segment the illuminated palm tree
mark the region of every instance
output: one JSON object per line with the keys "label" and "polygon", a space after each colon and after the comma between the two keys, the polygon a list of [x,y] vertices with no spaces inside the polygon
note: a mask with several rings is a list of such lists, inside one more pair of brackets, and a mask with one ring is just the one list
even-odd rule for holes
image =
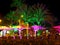
{"label": "illuminated palm tree", "polygon": [[5,17],[7,20],[11,22],[11,25],[16,21],[18,20],[18,16],[15,15],[16,12],[14,11],[10,11]]}
{"label": "illuminated palm tree", "polygon": [[[13,12],[9,12],[12,13],[12,14],[10,14],[11,16],[10,16],[10,20],[18,20],[19,19],[19,20],[23,20],[25,23],[29,23],[29,22],[32,23],[34,25],[35,21],[38,25],[41,25],[42,22],[44,22],[46,20],[47,22],[51,22],[51,25],[53,21],[52,18],[49,15],[51,15],[51,14],[47,8],[45,8],[46,6],[44,4],[39,4],[39,3],[37,5],[35,5],[28,7],[27,4],[24,4],[22,0],[13,0],[13,2],[12,5],[11,5],[12,7],[17,7],[16,11],[14,11],[15,12],[15,14],[13,14]],[[8,15],[9,15],[9,14]],[[14,16],[13,15],[14,15]],[[9,17],[9,16],[8,16]],[[50,19],[49,19],[50,18]]]}

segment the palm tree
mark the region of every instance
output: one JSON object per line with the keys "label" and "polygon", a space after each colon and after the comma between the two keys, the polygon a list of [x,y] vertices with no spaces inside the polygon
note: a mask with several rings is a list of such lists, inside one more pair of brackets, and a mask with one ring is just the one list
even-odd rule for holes
{"label": "palm tree", "polygon": [[11,22],[11,25],[18,20],[18,16],[15,15],[16,12],[14,11],[10,11],[5,17],[7,20]]}

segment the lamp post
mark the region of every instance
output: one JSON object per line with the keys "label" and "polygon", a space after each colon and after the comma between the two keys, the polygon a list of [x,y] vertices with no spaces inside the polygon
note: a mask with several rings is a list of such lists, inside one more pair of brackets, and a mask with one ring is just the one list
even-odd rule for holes
{"label": "lamp post", "polygon": [[20,26],[20,19],[18,21]]}
{"label": "lamp post", "polygon": [[2,20],[0,19],[0,26],[2,23],[1,24]]}
{"label": "lamp post", "polygon": [[0,20],[0,24],[2,22],[1,18]]}
{"label": "lamp post", "polygon": [[34,35],[36,39],[36,34],[37,30],[35,30],[35,35]]}
{"label": "lamp post", "polygon": [[[19,25],[19,26],[22,26],[24,22],[21,21],[21,19],[25,16],[21,15],[19,21],[18,19]],[[19,28],[19,35],[20,39],[22,39],[21,32],[21,30]],[[22,27],[18,27],[20,28]]]}
{"label": "lamp post", "polygon": [[29,24],[27,22],[27,28],[26,26],[27,32],[26,30],[27,34],[27,40],[28,38],[28,30]]}
{"label": "lamp post", "polygon": [[21,22],[21,18],[25,17],[22,15],[21,15],[19,20],[18,21],[20,26]]}
{"label": "lamp post", "polygon": [[0,25],[2,21],[0,18]]}
{"label": "lamp post", "polygon": [[20,39],[22,39],[21,32],[21,30],[19,30],[19,35]]}

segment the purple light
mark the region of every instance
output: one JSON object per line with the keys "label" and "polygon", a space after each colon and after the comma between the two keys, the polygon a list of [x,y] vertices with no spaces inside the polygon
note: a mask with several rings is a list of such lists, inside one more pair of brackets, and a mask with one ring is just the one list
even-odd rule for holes
{"label": "purple light", "polygon": [[35,25],[31,27],[35,30],[33,31],[38,31],[39,30],[39,26]]}
{"label": "purple light", "polygon": [[54,30],[57,30],[60,34],[60,25],[52,27],[56,29]]}
{"label": "purple light", "polygon": [[47,29],[41,26],[39,26],[39,27],[40,30]]}
{"label": "purple light", "polygon": [[56,28],[60,29],[60,25],[59,26],[55,26],[52,28]]}
{"label": "purple light", "polygon": [[31,27],[35,30],[33,31],[36,31],[46,29],[44,27],[36,25],[35,25]]}

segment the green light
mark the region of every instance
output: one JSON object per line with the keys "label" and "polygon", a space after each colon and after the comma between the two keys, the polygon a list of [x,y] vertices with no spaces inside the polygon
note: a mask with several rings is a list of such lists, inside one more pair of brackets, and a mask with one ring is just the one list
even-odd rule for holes
{"label": "green light", "polygon": [[42,23],[45,19],[46,15],[45,14],[45,10],[42,9],[43,7],[42,8],[38,7],[33,9],[33,6],[29,6],[28,8],[28,5],[24,4],[22,0],[12,0],[13,3],[10,5],[13,7],[17,7],[15,11],[11,11],[7,16],[7,19],[11,21],[11,22],[15,22],[19,19],[23,20],[25,24],[27,22],[29,22],[33,24],[31,25],[35,25],[34,22],[37,22],[37,25],[41,25],[41,21]]}
{"label": "green light", "polygon": [[37,36],[40,36],[40,33],[38,33]]}
{"label": "green light", "polygon": [[22,18],[25,16],[21,15]]}
{"label": "green light", "polygon": [[40,36],[42,32],[42,30],[38,30],[37,32],[37,36]]}
{"label": "green light", "polygon": [[14,34],[14,30],[10,30],[10,35],[13,36]]}
{"label": "green light", "polygon": [[18,28],[16,26],[12,26],[12,28]]}
{"label": "green light", "polygon": [[17,28],[14,28],[14,32],[18,32]]}

